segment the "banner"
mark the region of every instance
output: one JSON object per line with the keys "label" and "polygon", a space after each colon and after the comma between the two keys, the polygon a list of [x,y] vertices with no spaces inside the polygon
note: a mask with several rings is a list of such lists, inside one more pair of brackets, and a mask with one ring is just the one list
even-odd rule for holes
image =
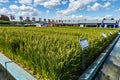
{"label": "banner", "polygon": [[15,16],[11,15],[10,18],[11,20],[15,20]]}
{"label": "banner", "polygon": [[54,22],[53,18],[52,21],[53,22]]}
{"label": "banner", "polygon": [[33,16],[32,21],[36,21],[35,16],[34,18]]}
{"label": "banner", "polygon": [[26,20],[30,20],[30,18],[28,17],[26,17]]}
{"label": "banner", "polygon": [[46,22],[46,19],[44,19],[44,22]]}
{"label": "banner", "polygon": [[39,22],[43,21],[42,20],[42,18],[39,18]]}
{"label": "banner", "polygon": [[50,22],[50,19],[48,19],[48,22]]}
{"label": "banner", "polygon": [[21,16],[19,16],[19,20],[23,20],[23,17]]}

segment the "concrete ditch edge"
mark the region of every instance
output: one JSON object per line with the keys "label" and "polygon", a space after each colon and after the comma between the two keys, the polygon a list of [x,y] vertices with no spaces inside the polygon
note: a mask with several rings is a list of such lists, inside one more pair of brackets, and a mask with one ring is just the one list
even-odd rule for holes
{"label": "concrete ditch edge", "polygon": [[22,68],[18,66],[18,65],[8,58],[3,54],[0,52],[0,63],[5,70],[7,70],[7,72],[11,74],[16,80],[38,80],[36,79],[30,74]]}
{"label": "concrete ditch edge", "polygon": [[99,55],[101,56],[97,56],[99,57],[88,67],[78,79],[79,80],[92,80],[92,79],[97,72],[100,67],[103,63],[104,61],[112,50],[118,40],[120,36],[119,33],[118,35],[112,43]]}

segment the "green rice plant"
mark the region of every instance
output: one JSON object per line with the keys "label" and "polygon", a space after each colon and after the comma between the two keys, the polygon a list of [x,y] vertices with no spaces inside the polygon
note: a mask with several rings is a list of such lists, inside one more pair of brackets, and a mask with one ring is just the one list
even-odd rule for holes
{"label": "green rice plant", "polygon": [[[87,49],[86,54],[86,60],[87,60],[86,64],[86,68],[91,64],[100,53],[100,52],[104,50],[104,49],[117,35],[118,34],[114,31],[118,31],[120,29],[116,29],[106,28],[108,29],[100,28],[90,28],[70,27],[50,27],[42,28],[44,27],[39,28],[31,27],[0,27],[0,50],[3,51],[4,54],[13,60],[17,63],[19,63],[22,67],[26,68],[34,75],[35,75],[38,80],[40,79],[47,80],[74,80],[78,78],[79,76],[85,70],[82,68],[81,57],[82,51],[80,46],[79,41],[81,38],[88,38],[88,40],[90,47]],[[102,37],[101,35],[104,32],[108,37],[106,38]],[[111,32],[113,33],[111,36],[109,32]]]}

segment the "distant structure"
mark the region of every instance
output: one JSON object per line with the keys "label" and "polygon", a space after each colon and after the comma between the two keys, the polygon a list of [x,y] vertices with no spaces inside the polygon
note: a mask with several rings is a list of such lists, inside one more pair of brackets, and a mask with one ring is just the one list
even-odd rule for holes
{"label": "distant structure", "polygon": [[66,26],[74,26],[87,27],[102,27],[106,28],[107,27],[116,28],[120,27],[120,20],[109,19],[97,20],[88,20],[84,19],[86,20],[63,20],[63,25]]}
{"label": "distant structure", "polygon": [[31,21],[30,18],[31,17],[26,17],[26,18],[24,21],[22,16],[19,16],[19,20],[17,20],[16,21],[15,16],[11,15],[10,17],[10,21],[4,21],[4,17],[1,17],[4,15],[0,15],[1,16],[0,19],[3,21],[0,21],[0,25],[11,25],[26,26],[30,26],[43,27],[47,27],[62,26],[73,26],[88,27],[96,27],[111,28],[117,28],[119,27],[120,29],[120,20],[116,20],[113,18],[109,19],[103,18],[103,20],[96,20],[98,19],[94,20],[89,20],[85,19],[81,20],[76,19],[72,20],[59,20],[49,19],[43,18],[45,19],[40,18],[39,17],[37,21],[35,17],[32,17]]}
{"label": "distant structure", "polygon": [[0,20],[7,21],[9,21],[10,20],[8,16],[4,15],[0,15]]}

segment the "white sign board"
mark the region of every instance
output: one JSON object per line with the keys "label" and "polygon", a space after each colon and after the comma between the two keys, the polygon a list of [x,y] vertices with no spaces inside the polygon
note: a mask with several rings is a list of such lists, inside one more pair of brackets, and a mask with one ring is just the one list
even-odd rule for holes
{"label": "white sign board", "polygon": [[80,27],[84,27],[84,25],[80,25]]}
{"label": "white sign board", "polygon": [[107,38],[107,35],[103,33],[102,32],[102,36],[105,38]]}
{"label": "white sign board", "polygon": [[110,32],[111,35],[114,33]]}
{"label": "white sign board", "polygon": [[41,27],[41,24],[36,24],[36,27]]}
{"label": "white sign board", "polygon": [[120,20],[118,26],[119,28],[120,26]]}
{"label": "white sign board", "polygon": [[89,45],[87,39],[83,38],[85,39],[80,39],[80,44],[82,48],[82,50],[83,50],[88,47],[89,47]]}
{"label": "white sign board", "polygon": [[106,25],[105,23],[104,28],[107,28],[107,24]]}

